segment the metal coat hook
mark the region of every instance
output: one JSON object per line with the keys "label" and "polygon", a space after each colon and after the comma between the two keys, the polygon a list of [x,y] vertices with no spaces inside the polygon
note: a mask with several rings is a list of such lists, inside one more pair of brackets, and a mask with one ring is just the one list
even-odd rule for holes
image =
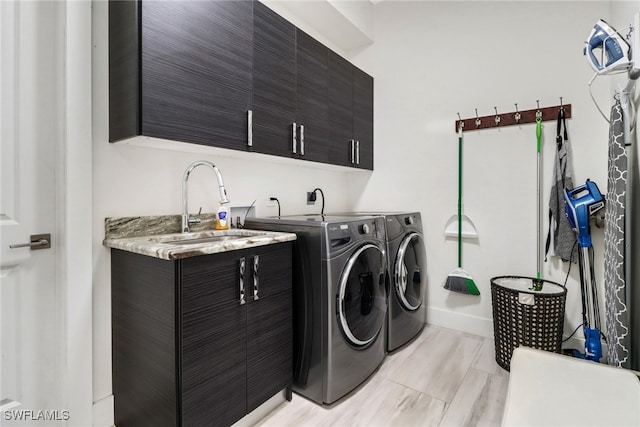
{"label": "metal coat hook", "polygon": [[515,123],[517,124],[519,123],[521,119],[521,115],[518,110],[518,105],[519,104],[515,103],[515,111],[516,109],[514,116]]}
{"label": "metal coat hook", "polygon": [[476,121],[475,119],[476,128],[479,128],[481,125],[481,120],[478,116],[478,112],[476,107],[475,111],[476,113]]}
{"label": "metal coat hook", "polygon": [[542,115],[543,115],[539,105],[539,100],[536,101],[537,103],[536,120],[541,119],[542,119]]}
{"label": "metal coat hook", "polygon": [[501,120],[501,119],[497,112],[497,108],[498,107],[494,106],[495,113],[495,117],[494,119],[496,126],[498,126]]}
{"label": "metal coat hook", "polygon": [[559,97],[560,99],[560,110],[564,110],[563,101],[563,97]]}
{"label": "metal coat hook", "polygon": [[464,122],[461,118],[459,111],[457,114],[458,116],[459,121],[458,128],[459,130],[460,128],[460,130],[464,128]]}

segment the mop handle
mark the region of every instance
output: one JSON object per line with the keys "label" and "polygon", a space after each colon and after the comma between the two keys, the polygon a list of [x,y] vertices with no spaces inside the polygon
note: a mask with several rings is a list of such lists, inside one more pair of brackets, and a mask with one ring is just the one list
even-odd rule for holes
{"label": "mop handle", "polygon": [[458,267],[461,268],[462,266],[462,125],[460,125],[458,129],[458,204],[457,208],[458,220]]}
{"label": "mop handle", "polygon": [[537,279],[541,279],[541,254],[540,250],[541,230],[541,212],[540,214],[541,207],[540,178],[541,180],[540,165],[541,141],[541,135],[542,131],[541,126],[542,120],[539,116],[536,120],[536,128],[537,150],[537,201],[536,205],[537,211],[537,230],[536,241],[537,275]]}

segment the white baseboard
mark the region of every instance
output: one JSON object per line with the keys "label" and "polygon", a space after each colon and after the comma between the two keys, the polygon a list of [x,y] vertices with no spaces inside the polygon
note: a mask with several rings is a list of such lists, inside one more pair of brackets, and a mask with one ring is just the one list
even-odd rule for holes
{"label": "white baseboard", "polygon": [[[494,334],[493,327],[493,319],[486,319],[464,314],[454,312],[437,308],[429,307],[427,310],[427,324],[443,327],[488,338],[493,338]],[[576,349],[581,352],[584,352],[585,340],[582,336],[574,336],[562,344],[562,348]],[[607,345],[604,341],[602,344],[603,357],[600,363],[606,363]],[[566,332],[562,339],[566,339],[567,334],[572,331]]]}
{"label": "white baseboard", "polygon": [[[234,423],[232,427],[246,427],[253,426],[280,405],[286,401],[285,395],[287,390],[283,390],[270,398],[257,408],[235,423]],[[296,398],[295,394],[293,398]]]}
{"label": "white baseboard", "polygon": [[112,394],[102,399],[93,403],[93,427],[114,427],[114,399]]}
{"label": "white baseboard", "polygon": [[[285,391],[283,390],[272,397],[246,416],[233,425],[239,427],[251,426],[258,422],[282,403],[286,401],[285,396]],[[93,427],[116,427],[114,423],[114,399],[112,394],[98,401],[93,403]]]}
{"label": "white baseboard", "polygon": [[427,307],[427,324],[439,326],[489,338],[493,337],[493,324],[492,319],[487,319],[440,309],[432,307]]}

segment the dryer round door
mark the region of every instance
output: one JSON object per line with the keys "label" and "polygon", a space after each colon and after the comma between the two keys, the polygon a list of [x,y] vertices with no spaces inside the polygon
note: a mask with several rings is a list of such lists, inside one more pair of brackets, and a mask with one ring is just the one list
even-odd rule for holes
{"label": "dryer round door", "polygon": [[423,283],[425,279],[426,267],[426,260],[424,243],[420,234],[416,233],[410,233],[404,237],[400,245],[396,256],[394,272],[394,290],[398,300],[404,309],[410,311],[415,311],[422,305],[424,288]]}
{"label": "dryer round door", "polygon": [[345,338],[350,344],[359,347],[366,347],[374,341],[384,324],[387,306],[385,279],[385,254],[379,247],[372,244],[365,244],[353,253],[346,264],[340,279],[337,298],[339,324]]}

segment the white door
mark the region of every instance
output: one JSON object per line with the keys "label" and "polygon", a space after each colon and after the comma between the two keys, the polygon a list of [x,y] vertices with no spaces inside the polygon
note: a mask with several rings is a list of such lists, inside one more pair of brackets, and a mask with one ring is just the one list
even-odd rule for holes
{"label": "white door", "polygon": [[[0,252],[0,406],[0,426],[55,425],[69,417],[68,411],[60,407],[61,348],[65,343],[60,322],[64,320],[56,268],[56,252],[59,242],[56,233],[56,182],[57,176],[54,145],[60,134],[61,78],[60,39],[57,20],[58,1],[11,1],[1,0],[0,5],[0,157],[1,161]],[[51,248],[41,249],[29,246],[10,248],[31,241],[30,235],[51,233]]]}

